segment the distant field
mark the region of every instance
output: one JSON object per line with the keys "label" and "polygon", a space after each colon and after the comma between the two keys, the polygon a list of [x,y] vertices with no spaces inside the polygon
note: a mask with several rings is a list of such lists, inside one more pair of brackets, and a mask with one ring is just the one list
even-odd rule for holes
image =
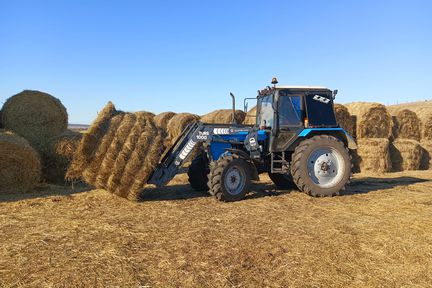
{"label": "distant field", "polygon": [[68,124],[68,129],[79,132],[82,131],[84,131],[88,129],[89,127],[89,125],[81,124]]}
{"label": "distant field", "polygon": [[432,280],[432,171],[408,172],[377,175],[357,174],[345,196],[329,198],[314,198],[292,191],[276,191],[267,177],[262,178],[262,183],[254,185],[253,192],[243,201],[232,203],[222,203],[201,193],[191,190],[184,175],[178,175],[166,188],[149,191],[144,202],[138,203],[127,201],[101,190],[93,190],[80,186],[73,188],[51,185],[45,186],[31,194],[0,195],[0,287],[136,287],[140,285],[148,287],[430,287]]}

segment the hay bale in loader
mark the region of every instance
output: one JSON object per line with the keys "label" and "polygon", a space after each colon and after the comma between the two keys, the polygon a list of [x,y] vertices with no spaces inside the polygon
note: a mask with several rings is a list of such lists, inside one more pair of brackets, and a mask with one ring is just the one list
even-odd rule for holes
{"label": "hay bale in loader", "polygon": [[65,179],[65,175],[68,168],[84,134],[70,130],[67,130],[62,133],[49,139],[43,148],[41,152],[43,168],[43,177],[45,181],[58,184],[64,183]]}
{"label": "hay bale in loader", "polygon": [[257,108],[256,106],[252,108],[246,113],[245,119],[243,123],[243,124],[250,125],[254,125],[256,124],[256,120]]}
{"label": "hay bale in loader", "polygon": [[[202,116],[201,115],[201,120],[203,123],[220,124],[231,124],[233,119],[232,114],[233,114],[231,109],[220,109],[211,112]],[[237,124],[241,124],[245,121],[246,114],[245,112],[240,110],[236,110],[234,116],[235,120]]]}
{"label": "hay bale in loader", "polygon": [[355,124],[354,117],[352,117],[348,110],[348,108],[341,104],[335,104],[334,107],[337,123],[344,129],[353,137],[356,137],[355,128]]}
{"label": "hay bale in loader", "polygon": [[421,166],[423,155],[423,149],[419,142],[415,140],[405,139],[397,139],[391,143],[390,148],[390,152],[392,163],[392,171],[419,170]]}
{"label": "hay bale in loader", "polygon": [[29,90],[25,90],[9,98],[4,105],[2,109],[2,122],[5,129],[13,131],[28,140],[31,145],[40,152],[45,142],[52,137],[61,133],[67,129],[68,119],[68,115],[66,109],[58,99],[44,92]]}
{"label": "hay bale in loader", "polygon": [[389,108],[389,112],[391,113],[393,120],[394,125],[393,126],[393,138],[409,139],[413,140],[420,141],[421,137],[421,130],[422,124],[419,118],[416,113],[412,111],[407,109],[403,109],[399,111],[395,111]]}
{"label": "hay bale in loader", "polygon": [[148,180],[159,161],[164,148],[163,144],[164,132],[155,125],[154,119],[151,113],[127,113],[117,111],[112,103],[108,103],[91,126],[88,132],[82,139],[66,176],[70,178],[80,177],[89,184],[130,200],[138,200],[140,192],[144,189]]}
{"label": "hay bale in loader", "polygon": [[12,132],[4,130],[0,130],[0,193],[20,193],[29,192],[36,187],[40,180],[41,176],[41,167],[40,158],[36,150],[32,148],[28,141]]}
{"label": "hay bale in loader", "polygon": [[353,171],[357,173],[360,172],[368,172],[383,173],[390,172],[392,168],[392,164],[390,156],[390,141],[385,138],[361,138],[357,140],[358,148],[354,153],[353,158]]}
{"label": "hay bale in loader", "polygon": [[346,106],[350,114],[356,116],[356,138],[385,138],[389,139],[392,137],[393,121],[391,116],[384,105],[377,103],[358,102],[354,103],[348,104]]}
{"label": "hay bale in loader", "polygon": [[163,112],[159,114],[154,117],[155,125],[163,129],[166,129],[170,120],[176,115],[176,113],[168,111],[169,112]]}

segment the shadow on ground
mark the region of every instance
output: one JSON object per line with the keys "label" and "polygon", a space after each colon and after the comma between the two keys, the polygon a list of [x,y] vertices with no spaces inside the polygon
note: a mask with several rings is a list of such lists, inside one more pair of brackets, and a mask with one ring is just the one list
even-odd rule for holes
{"label": "shadow on ground", "polygon": [[406,186],[418,183],[426,182],[430,182],[432,180],[418,178],[414,177],[406,177],[386,178],[366,177],[364,178],[360,178],[352,180],[351,184],[349,185],[347,191],[342,195],[345,196],[360,194],[364,194],[375,191],[382,190],[391,189],[402,186]]}
{"label": "shadow on ground", "polygon": [[95,189],[83,183],[77,183],[73,185],[71,184],[60,185],[46,184],[42,184],[38,187],[34,189],[34,191],[27,193],[10,193],[0,194],[0,202],[12,202],[43,197],[56,196],[69,196],[78,193],[89,191]]}

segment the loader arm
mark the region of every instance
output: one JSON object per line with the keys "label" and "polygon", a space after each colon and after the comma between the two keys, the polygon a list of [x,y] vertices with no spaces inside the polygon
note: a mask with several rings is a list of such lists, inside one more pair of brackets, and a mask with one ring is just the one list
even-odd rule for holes
{"label": "loader arm", "polygon": [[148,182],[149,184],[153,184],[159,187],[166,185],[169,181],[173,179],[183,165],[190,157],[195,146],[199,143],[209,143],[213,141],[218,141],[218,138],[222,135],[228,135],[243,132],[249,132],[251,128],[239,125],[213,124],[205,124],[200,122],[196,122],[185,128],[185,129],[173,145],[162,157],[160,162],[151,176]]}

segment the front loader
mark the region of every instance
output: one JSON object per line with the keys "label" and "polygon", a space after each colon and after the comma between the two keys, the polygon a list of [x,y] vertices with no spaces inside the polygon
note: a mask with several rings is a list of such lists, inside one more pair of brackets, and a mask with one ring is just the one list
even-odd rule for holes
{"label": "front loader", "polygon": [[[259,91],[256,98],[257,104],[256,125],[243,125],[235,123],[229,124],[209,124],[198,122],[187,127],[170,150],[164,156],[151,177],[149,183],[160,187],[168,183],[178,172],[191,155],[195,147],[201,144],[201,152],[191,163],[188,173],[191,186],[197,190],[207,191],[219,200],[228,202],[242,200],[250,190],[252,180],[258,181],[260,173],[267,173],[277,187],[283,189],[296,188],[312,196],[321,197],[339,195],[350,181],[351,173],[351,163],[349,149],[356,149],[356,143],[348,133],[337,124],[333,101],[337,92],[323,87],[301,86],[276,86],[277,81],[274,77],[272,86]],[[233,113],[235,104],[233,96]]]}

